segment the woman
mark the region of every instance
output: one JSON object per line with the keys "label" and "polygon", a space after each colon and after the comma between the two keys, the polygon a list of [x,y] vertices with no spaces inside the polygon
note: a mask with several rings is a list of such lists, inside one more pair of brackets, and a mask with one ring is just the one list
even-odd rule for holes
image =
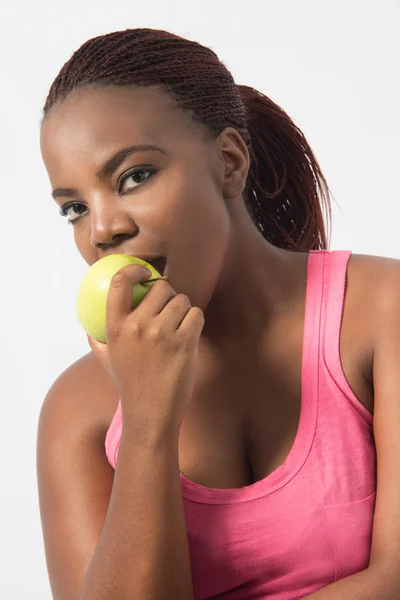
{"label": "woman", "polygon": [[329,215],[329,192],[316,160],[302,133],[276,104],[252,88],[236,85],[230,73],[211,50],[165,31],[136,28],[90,39],[70,58],[52,85],[44,109],[40,144],[56,202],[73,227],[76,246],[88,265],[111,253],[126,253],[153,262],[169,279],[155,283],[136,310],[130,304],[131,286],[149,277],[149,271],[135,265],[122,268],[112,280],[107,307],[107,346],[88,338],[92,351],[68,368],[51,387],[41,410],[38,437],[38,480],[47,564],[55,600],[273,599],[358,600],[398,598],[400,587],[400,478],[399,474],[400,378],[398,360],[400,349],[400,264],[395,260],[328,250],[324,221]]}

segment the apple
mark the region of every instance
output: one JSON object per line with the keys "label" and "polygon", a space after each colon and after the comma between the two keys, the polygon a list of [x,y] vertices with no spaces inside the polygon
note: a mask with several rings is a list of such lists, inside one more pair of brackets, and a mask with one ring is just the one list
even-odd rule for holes
{"label": "apple", "polygon": [[[84,331],[96,340],[106,343],[106,302],[112,277],[121,268],[130,264],[137,264],[147,268],[152,272],[148,279],[157,279],[164,278],[152,265],[139,258],[124,254],[113,254],[102,258],[92,265],[84,277],[80,286],[77,297],[76,308],[78,319]],[[132,289],[132,306],[137,307],[154,282],[148,283],[144,282],[135,284]]]}

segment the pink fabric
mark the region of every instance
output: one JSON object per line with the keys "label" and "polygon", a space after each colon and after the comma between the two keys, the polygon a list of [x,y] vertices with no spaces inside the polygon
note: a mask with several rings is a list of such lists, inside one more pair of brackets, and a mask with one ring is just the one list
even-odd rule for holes
{"label": "pink fabric", "polygon": [[[376,457],[372,431],[372,416],[353,394],[342,370],[339,351],[339,342],[349,251],[311,251],[308,261],[307,290],[303,350],[301,415],[295,442],[285,462],[266,478],[246,487],[234,489],[211,489],[190,481],[181,472],[181,484],[189,543],[195,599],[262,600],[293,600],[301,598],[337,580],[367,568],[369,562],[376,488]],[[106,452],[111,465],[115,468],[121,432],[121,408],[120,403],[106,438]]]}

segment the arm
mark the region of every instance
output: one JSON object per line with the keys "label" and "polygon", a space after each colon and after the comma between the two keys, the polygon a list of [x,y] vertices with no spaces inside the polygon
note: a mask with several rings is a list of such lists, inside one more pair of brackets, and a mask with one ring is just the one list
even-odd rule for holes
{"label": "arm", "polygon": [[79,600],[168,600],[172,598],[179,600],[192,600],[193,596],[187,535],[184,517],[178,461],[178,440],[175,436],[153,435],[149,433],[148,441],[142,442],[133,434],[122,435],[111,498],[103,530],[83,586]]}
{"label": "arm", "polygon": [[37,458],[39,497],[48,572],[54,600],[102,600],[106,599],[131,600],[175,598],[192,599],[186,532],[184,526],[177,457],[177,442],[171,438],[141,446],[132,439],[122,439],[116,473],[109,464],[104,449],[104,437],[114,411],[111,397],[117,406],[118,398],[114,387],[93,355],[87,355],[62,374],[49,390],[41,410],[37,444]]}
{"label": "arm", "polygon": [[386,575],[384,571],[375,570],[370,567],[361,572],[335,582],[307,596],[306,598],[312,600],[398,600],[399,596],[399,583],[394,580],[390,572]]}
{"label": "arm", "polygon": [[374,399],[374,413],[373,428],[377,457],[377,492],[374,518],[370,564],[366,570],[336,582],[308,596],[312,600],[395,600],[400,598],[400,355],[400,261],[379,258],[374,278],[377,282],[377,295],[374,303],[376,308],[370,316],[374,334],[373,371]]}

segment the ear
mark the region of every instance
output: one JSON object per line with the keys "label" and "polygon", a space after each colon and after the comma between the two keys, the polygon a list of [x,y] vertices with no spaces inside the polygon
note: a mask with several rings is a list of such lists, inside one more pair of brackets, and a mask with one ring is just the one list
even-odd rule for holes
{"label": "ear", "polygon": [[243,139],[237,131],[231,127],[227,127],[219,134],[220,156],[224,166],[224,173],[223,190],[224,198],[229,199],[240,197],[244,191],[250,166],[250,156],[246,145]]}

